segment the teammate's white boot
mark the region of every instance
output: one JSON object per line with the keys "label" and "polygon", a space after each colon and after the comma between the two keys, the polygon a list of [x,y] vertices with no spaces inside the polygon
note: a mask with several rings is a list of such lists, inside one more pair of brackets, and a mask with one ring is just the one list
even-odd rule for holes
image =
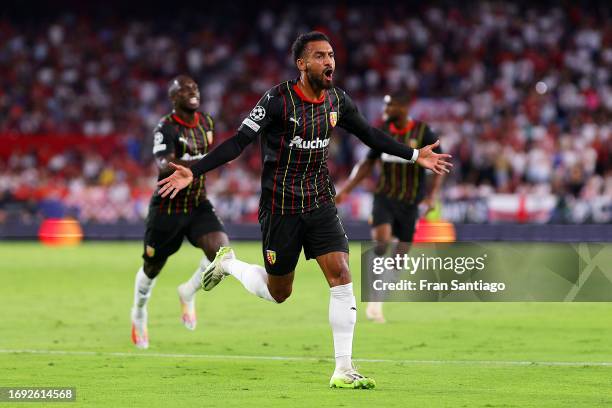
{"label": "teammate's white boot", "polygon": [[235,255],[231,247],[221,247],[218,251],[212,263],[207,267],[202,276],[202,287],[205,291],[209,291],[214,287],[230,273],[225,271],[222,265],[224,261],[234,259]]}
{"label": "teammate's white boot", "polygon": [[366,315],[367,319],[372,321],[376,323],[385,323],[386,321],[384,317],[382,308],[383,302],[369,302],[366,311]]}
{"label": "teammate's white boot", "polygon": [[181,305],[182,315],[181,319],[185,327],[190,330],[195,330],[197,325],[197,320],[195,304],[195,296],[191,295],[186,283],[182,283],[184,284],[179,285],[177,289],[179,300]]}
{"label": "teammate's white boot", "polygon": [[136,346],[138,348],[142,349],[146,349],[149,347],[149,343],[147,327],[147,312],[146,308],[139,308],[133,307],[131,315],[132,317],[132,333],[131,335],[132,341]]}

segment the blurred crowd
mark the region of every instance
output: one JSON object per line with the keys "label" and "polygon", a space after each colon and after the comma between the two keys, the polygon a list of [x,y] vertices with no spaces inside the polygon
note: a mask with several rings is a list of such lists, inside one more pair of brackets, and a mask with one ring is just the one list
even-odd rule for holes
{"label": "blurred crowd", "polygon": [[[19,206],[21,217],[37,217],[60,210],[86,220],[105,222],[119,219],[134,220],[143,218],[157,173],[151,159],[152,128],[169,109],[167,82],[178,73],[190,73],[200,84],[204,109],[216,119],[217,143],[230,135],[266,89],[297,74],[288,52],[296,35],[316,28],[329,34],[336,52],[337,84],[348,92],[372,123],[380,122],[383,94],[403,89],[415,98],[410,115],[428,121],[441,138],[443,149],[454,155],[455,169],[446,181],[442,199],[446,202],[485,199],[494,193],[553,195],[558,198],[558,222],[572,221],[565,214],[575,203],[599,200],[612,212],[612,32],[610,9],[605,2],[581,3],[545,7],[523,2],[481,2],[453,6],[359,5],[269,3],[262,2],[225,16],[197,13],[142,18],[95,18],[87,15],[63,14],[43,24],[24,24],[0,18],[0,140],[7,135],[34,138],[41,134],[82,134],[84,139],[116,136],[122,143],[110,157],[84,148],[63,150],[50,158],[40,158],[36,151],[12,152],[0,161],[0,222],[13,212],[6,209]],[[208,189],[222,216],[236,221],[255,220],[259,187],[259,151],[254,145],[239,160],[209,176]],[[331,146],[330,170],[339,184],[368,149],[355,139],[338,131]],[[354,194],[350,208],[360,208],[369,184]],[[363,217],[363,211],[347,211],[347,216]]]}
{"label": "blurred crowd", "polygon": [[[86,148],[69,148],[65,151],[43,158],[34,151],[13,154],[6,163],[0,163],[0,224],[12,220],[28,223],[42,219],[72,217],[86,222],[111,223],[118,221],[137,222],[146,217],[150,198],[156,188],[157,168],[153,163],[144,165],[131,158],[125,153],[116,153],[105,158],[99,152]],[[259,180],[246,173],[242,166],[230,164],[222,173],[214,172],[207,176],[207,190],[212,197],[217,211],[227,220],[247,222],[257,222]]]}

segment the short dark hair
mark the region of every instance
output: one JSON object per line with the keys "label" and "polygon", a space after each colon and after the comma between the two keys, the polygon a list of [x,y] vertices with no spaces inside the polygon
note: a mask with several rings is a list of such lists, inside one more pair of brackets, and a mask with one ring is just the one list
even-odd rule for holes
{"label": "short dark hair", "polygon": [[312,32],[305,33],[298,36],[294,42],[291,48],[293,60],[294,62],[298,59],[302,57],[303,52],[306,47],[308,43],[316,41],[326,41],[331,44],[331,42],[327,35],[321,32],[317,31],[310,31]]}
{"label": "short dark hair", "polygon": [[168,96],[171,100],[172,99],[176,93],[177,93],[181,86],[181,82],[190,80],[195,82],[195,80],[189,76],[184,74],[180,74],[172,79],[169,83],[168,86]]}
{"label": "short dark hair", "polygon": [[386,95],[385,94],[384,101],[386,103],[392,102],[405,106],[409,105],[413,101],[413,97],[408,90],[399,90]]}

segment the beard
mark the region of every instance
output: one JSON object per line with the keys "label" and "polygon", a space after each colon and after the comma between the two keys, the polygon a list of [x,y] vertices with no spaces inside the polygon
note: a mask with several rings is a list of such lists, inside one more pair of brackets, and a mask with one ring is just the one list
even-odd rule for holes
{"label": "beard", "polygon": [[323,89],[331,89],[333,86],[333,80],[329,81],[325,81],[323,74],[315,75],[309,71],[306,72],[307,76],[310,83],[314,88]]}

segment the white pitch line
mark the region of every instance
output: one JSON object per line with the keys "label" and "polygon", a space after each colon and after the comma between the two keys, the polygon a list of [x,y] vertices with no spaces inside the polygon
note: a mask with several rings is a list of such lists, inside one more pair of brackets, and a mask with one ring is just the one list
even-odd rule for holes
{"label": "white pitch line", "polygon": [[[253,360],[276,361],[333,361],[333,359],[320,357],[280,356],[225,355],[189,354],[170,353],[126,352],[106,352],[84,351],[50,350],[20,349],[0,349],[0,354],[28,354],[51,355],[82,356],[115,357],[144,357],[167,358],[183,358],[229,360]],[[513,366],[549,366],[572,367],[594,366],[599,367],[612,367],[612,362],[590,362],[586,361],[578,362],[548,361],[517,361],[495,360],[420,360],[366,359],[354,359],[355,362],[372,363],[413,364],[442,365],[490,365]]]}

